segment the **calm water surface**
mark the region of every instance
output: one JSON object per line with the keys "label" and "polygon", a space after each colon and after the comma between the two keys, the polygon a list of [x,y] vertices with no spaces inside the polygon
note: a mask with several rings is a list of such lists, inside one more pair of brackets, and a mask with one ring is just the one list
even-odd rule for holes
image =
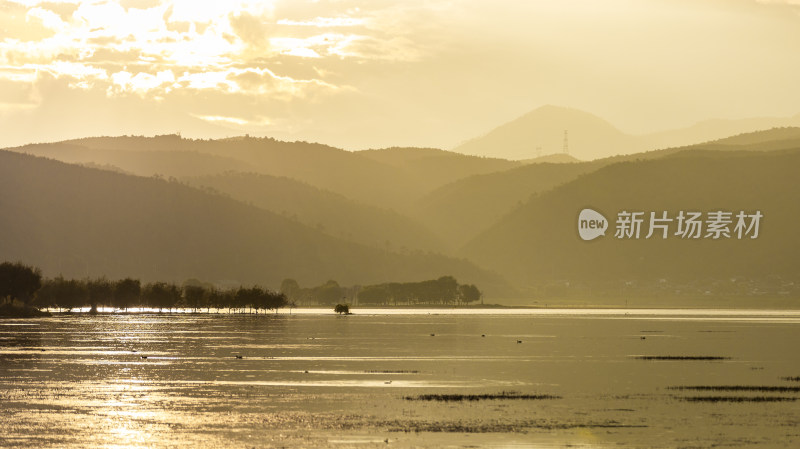
{"label": "calm water surface", "polygon": [[[0,446],[5,447],[360,447],[572,447],[603,448],[800,447],[800,313],[788,311],[552,310],[515,311],[373,310],[340,317],[327,311],[295,310],[291,315],[133,314],[74,315],[32,320],[0,320]],[[497,394],[503,392],[558,396],[554,399],[496,399],[479,401],[445,402],[415,400],[423,394]]]}

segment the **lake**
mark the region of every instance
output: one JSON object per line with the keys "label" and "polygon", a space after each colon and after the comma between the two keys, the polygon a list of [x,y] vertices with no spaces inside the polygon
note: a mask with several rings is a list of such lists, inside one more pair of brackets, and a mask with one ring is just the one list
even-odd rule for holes
{"label": "lake", "polygon": [[0,319],[0,447],[112,448],[117,447],[382,447],[679,448],[732,447],[799,448],[800,444],[800,311],[547,309],[436,310],[356,309],[351,316],[336,316],[330,310],[296,309],[291,313],[248,315],[210,314],[77,314],[30,320]]}

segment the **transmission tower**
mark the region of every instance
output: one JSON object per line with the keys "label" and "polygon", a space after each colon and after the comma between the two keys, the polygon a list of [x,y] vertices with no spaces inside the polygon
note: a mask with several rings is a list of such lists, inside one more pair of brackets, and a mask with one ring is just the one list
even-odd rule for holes
{"label": "transmission tower", "polygon": [[568,130],[564,130],[563,145],[563,153],[565,154],[569,154],[568,134]]}

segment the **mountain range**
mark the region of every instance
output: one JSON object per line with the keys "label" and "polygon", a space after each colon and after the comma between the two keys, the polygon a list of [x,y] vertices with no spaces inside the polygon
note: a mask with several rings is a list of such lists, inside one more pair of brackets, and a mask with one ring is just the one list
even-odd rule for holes
{"label": "mountain range", "polygon": [[[516,285],[529,285],[556,280],[573,284],[627,281],[658,280],[687,283],[709,278],[720,280],[778,277],[794,280],[800,272],[800,241],[796,236],[795,224],[800,217],[800,186],[795,180],[797,168],[800,164],[800,141],[796,141],[791,150],[722,152],[721,151],[687,150],[656,159],[630,161],[608,165],[549,191],[534,196],[464,246],[464,255],[506,275]],[[659,218],[665,211],[673,220],[668,237],[646,239],[646,227],[638,239],[616,238],[613,223],[603,237],[586,243],[577,236],[578,212],[587,207],[600,211],[612,224],[621,211],[655,212]],[[675,235],[678,226],[675,220],[681,211],[700,211],[705,221],[710,211],[730,211],[734,228],[737,212],[762,213],[758,238],[686,239]]]}
{"label": "mountain range", "polygon": [[540,154],[546,155],[567,153],[579,159],[589,160],[665,148],[681,146],[714,140],[738,134],[780,127],[800,127],[800,114],[787,118],[759,118],[732,120],[717,119],[704,121],[689,127],[640,135],[633,135],[622,132],[610,123],[590,113],[572,108],[545,105],[491,130],[485,134],[474,138],[456,146],[453,151],[466,154],[520,160],[533,158]]}
{"label": "mountain range", "polygon": [[47,276],[63,275],[68,277],[105,276],[116,278],[131,276],[147,280],[169,280],[179,282],[189,278],[259,284],[276,288],[284,278],[294,278],[304,285],[318,285],[332,278],[343,284],[373,283],[429,279],[451,274],[464,281],[484,285],[487,290],[508,288],[501,278],[466,261],[421,251],[402,254],[355,243],[331,236],[278,214],[220,195],[200,190],[175,181],[126,175],[111,171],[89,168],[7,151],[0,151],[0,253],[3,259],[23,261],[41,267]]}
{"label": "mountain range", "polygon": [[[22,146],[0,151],[0,258],[41,266],[46,275],[136,277],[180,282],[188,278],[261,284],[275,289],[283,278],[295,278],[303,285],[315,285],[333,279],[343,285],[422,280],[452,274],[462,283],[475,283],[491,298],[529,295],[540,285],[638,281],[777,276],[788,278],[797,275],[793,230],[794,219],[799,217],[798,191],[791,175],[800,162],[800,127],[786,127],[726,136],[716,140],[644,151],[624,146],[638,140],[615,130],[611,124],[579,111],[547,106],[491,133],[497,153],[525,144],[513,137],[539,130],[551,132],[557,145],[558,118],[583,122],[598,140],[596,154],[625,148],[608,157],[575,157],[579,147],[592,144],[569,135],[570,154],[520,154],[515,160],[427,148],[390,148],[351,152],[321,144],[246,137],[211,140],[184,139],[177,135],[100,137]],[[590,206],[612,218],[624,207],[675,213],[681,208],[759,210],[765,213],[763,235],[757,241],[689,242],[679,240],[627,242],[607,236],[592,242],[579,241],[574,223],[579,209]],[[528,120],[551,124],[534,126],[525,128]]]}

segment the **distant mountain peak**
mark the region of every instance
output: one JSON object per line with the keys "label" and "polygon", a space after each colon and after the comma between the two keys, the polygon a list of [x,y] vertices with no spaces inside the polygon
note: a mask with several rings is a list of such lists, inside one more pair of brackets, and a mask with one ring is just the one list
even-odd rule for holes
{"label": "distant mountain peak", "polygon": [[588,112],[573,108],[553,105],[544,105],[496,128],[483,136],[471,140],[453,149],[465,154],[504,158],[515,160],[526,160],[545,155],[564,153],[565,131],[568,144],[569,154],[582,159],[592,159],[631,151],[635,146],[636,138],[625,134],[603,119]]}
{"label": "distant mountain peak", "polygon": [[665,148],[690,145],[702,142],[712,141],[730,136],[775,128],[800,126],[800,114],[788,118],[768,117],[737,119],[707,119],[685,128],[662,131],[639,136],[626,134],[604,119],[593,114],[576,108],[547,104],[532,110],[515,119],[501,125],[483,135],[470,140],[454,148],[456,152],[472,155],[494,157],[516,160],[528,160],[547,155],[564,154],[564,133],[567,132],[569,154],[583,160],[589,160]]}
{"label": "distant mountain peak", "polygon": [[549,163],[577,163],[582,161],[568,154],[560,153],[554,153],[556,154],[545,155],[521,161],[519,161],[526,164]]}

